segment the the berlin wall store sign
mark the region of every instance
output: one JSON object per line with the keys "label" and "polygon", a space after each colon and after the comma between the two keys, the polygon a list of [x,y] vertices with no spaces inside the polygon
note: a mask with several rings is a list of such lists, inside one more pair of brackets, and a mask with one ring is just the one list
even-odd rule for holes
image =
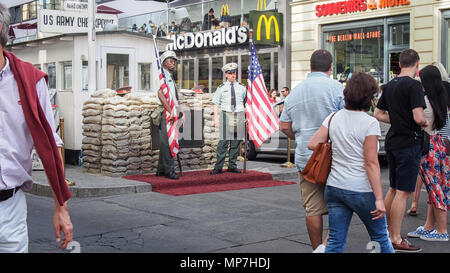
{"label": "the berlin wall store sign", "polygon": [[199,32],[194,33],[188,32],[183,34],[177,35],[172,36],[173,43],[168,45],[168,49],[178,51],[176,50],[191,49],[199,49],[213,47],[226,46],[246,43],[248,40],[248,30],[246,27],[238,26],[232,26],[234,27],[224,28],[218,30]]}

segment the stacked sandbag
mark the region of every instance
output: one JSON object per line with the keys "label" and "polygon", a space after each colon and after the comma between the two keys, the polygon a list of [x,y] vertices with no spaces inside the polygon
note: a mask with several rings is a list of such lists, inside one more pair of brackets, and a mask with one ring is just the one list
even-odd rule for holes
{"label": "stacked sandbag", "polygon": [[152,173],[156,172],[158,161],[159,151],[152,150],[152,146],[151,117],[151,113],[155,110],[158,105],[156,96],[148,96],[140,98],[141,102],[141,123],[142,131],[139,142],[140,148],[140,152],[141,164],[140,169],[141,173]]}
{"label": "stacked sandbag", "polygon": [[[214,127],[214,113],[212,99],[215,94],[207,94],[203,94],[202,99],[202,103],[204,111],[203,114],[203,118],[204,126],[203,130],[204,140],[204,145],[202,148],[203,156],[205,160],[207,169],[214,168],[214,166],[217,161],[216,155],[216,151],[220,136],[219,128]],[[227,165],[227,161],[225,164]]]}
{"label": "stacked sandbag", "polygon": [[119,96],[115,96],[107,99],[103,107],[102,128],[101,140],[103,145],[102,150],[101,173],[110,176],[121,176],[125,175],[128,169],[130,150],[129,141],[130,137],[129,126],[130,128],[129,113],[130,112],[129,105],[129,101],[124,98]]}
{"label": "stacked sandbag", "polygon": [[82,110],[83,122],[82,130],[83,128],[82,151],[83,167],[88,172],[99,173],[101,169],[102,147],[101,139],[103,106],[105,104],[105,100],[111,97],[115,96],[115,91],[109,89],[105,89],[94,92],[89,99],[84,102]]}

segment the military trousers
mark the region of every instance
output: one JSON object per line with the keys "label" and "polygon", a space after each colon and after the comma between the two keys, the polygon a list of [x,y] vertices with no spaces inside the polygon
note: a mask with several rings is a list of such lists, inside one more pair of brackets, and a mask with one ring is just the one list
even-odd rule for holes
{"label": "military trousers", "polygon": [[214,169],[221,170],[223,167],[227,154],[229,154],[229,160],[228,169],[237,169],[237,159],[239,152],[239,146],[241,142],[244,137],[245,129],[244,124],[245,116],[244,112],[233,113],[227,112],[221,112],[220,129],[220,139],[217,148],[217,161],[215,165]]}
{"label": "military trousers", "polygon": [[163,111],[159,128],[160,130],[159,134],[160,142],[159,149],[160,147],[159,156],[158,167],[157,172],[161,174],[166,174],[166,175],[172,172],[175,172],[174,167],[174,160],[171,154],[168,139],[166,122],[166,118],[164,112],[165,111]]}

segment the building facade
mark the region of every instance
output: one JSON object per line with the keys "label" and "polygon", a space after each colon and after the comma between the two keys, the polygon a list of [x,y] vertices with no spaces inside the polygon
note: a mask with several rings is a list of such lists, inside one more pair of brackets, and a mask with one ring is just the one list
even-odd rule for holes
{"label": "building facade", "polygon": [[314,50],[321,48],[329,50],[334,57],[332,77],[344,83],[355,72],[364,72],[372,74],[378,81],[380,85],[386,83],[399,73],[398,60],[398,55],[403,49],[412,48],[420,54],[420,68],[435,61],[442,62],[448,70],[450,66],[449,30],[450,14],[450,1],[434,0],[385,0],[307,1],[293,0],[292,7],[292,65],[291,74],[293,87],[305,78],[309,70],[309,58]]}

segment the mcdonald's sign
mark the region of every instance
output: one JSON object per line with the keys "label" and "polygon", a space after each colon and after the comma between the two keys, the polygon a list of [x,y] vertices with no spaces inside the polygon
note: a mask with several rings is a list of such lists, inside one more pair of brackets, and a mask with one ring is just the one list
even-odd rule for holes
{"label": "mcdonald's sign", "polygon": [[266,4],[266,0],[258,0],[257,6],[257,10],[259,11],[263,11],[266,10],[267,6]]}
{"label": "mcdonald's sign", "polygon": [[253,29],[253,40],[255,44],[274,45],[283,45],[283,13],[260,11],[250,11],[250,21],[250,28]]}
{"label": "mcdonald's sign", "polygon": [[223,4],[221,7],[221,16],[229,16],[230,14],[230,9],[228,4]]}

